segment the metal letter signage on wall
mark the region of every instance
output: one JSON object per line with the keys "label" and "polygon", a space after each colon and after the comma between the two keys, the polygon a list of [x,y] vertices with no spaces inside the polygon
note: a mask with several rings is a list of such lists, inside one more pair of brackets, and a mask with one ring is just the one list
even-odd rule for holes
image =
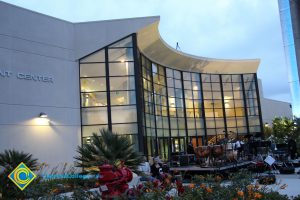
{"label": "metal letter signage on wall", "polygon": [[9,70],[6,70],[0,69],[0,78],[10,78],[15,77],[20,80],[25,80],[37,82],[52,83],[54,83],[54,80],[52,76],[41,75],[37,74],[28,73],[20,72],[15,73]]}

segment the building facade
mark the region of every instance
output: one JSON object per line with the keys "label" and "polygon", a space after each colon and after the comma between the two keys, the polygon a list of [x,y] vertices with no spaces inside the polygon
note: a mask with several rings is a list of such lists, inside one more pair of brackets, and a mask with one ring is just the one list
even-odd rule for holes
{"label": "building facade", "polygon": [[278,0],[280,15],[282,31],[283,39],[283,43],[285,51],[286,58],[286,62],[288,69],[289,82],[292,100],[293,114],[299,117],[300,115],[300,56],[300,0]]}
{"label": "building facade", "polygon": [[189,66],[179,69],[158,63],[150,59],[147,54],[142,52],[135,33],[127,37],[109,45],[85,57],[80,60],[81,108],[83,142],[89,142],[91,134],[102,128],[109,129],[120,134],[128,135],[140,150],[151,156],[159,155],[166,160],[172,152],[184,152],[189,141],[193,142],[194,146],[212,144],[226,137],[242,137],[249,134],[256,135],[262,132],[262,122],[256,73],[233,73],[225,70],[221,73],[202,73],[196,70],[190,70]]}
{"label": "building facade", "polygon": [[5,3],[0,1],[0,152],[6,149],[16,149],[30,153],[41,162],[46,162],[53,165],[64,162],[72,163],[78,146],[90,142],[90,136],[103,128],[111,130],[121,135],[128,135],[135,144],[135,148],[149,156],[159,155],[167,160],[171,153],[185,151],[187,142],[192,141],[195,146],[216,143],[225,137],[242,137],[249,134],[256,135],[262,133],[263,124],[259,91],[256,73],[260,60],[231,60],[213,59],[189,55],[174,49],[166,44],[161,38],[158,31],[159,17],[150,17],[78,23],[73,23],[48,16]]}

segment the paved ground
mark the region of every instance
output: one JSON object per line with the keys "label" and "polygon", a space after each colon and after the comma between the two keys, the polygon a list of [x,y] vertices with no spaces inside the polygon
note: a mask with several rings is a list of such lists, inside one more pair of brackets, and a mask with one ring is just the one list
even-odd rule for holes
{"label": "paved ground", "polygon": [[[282,194],[285,194],[291,197],[291,196],[295,196],[300,195],[300,176],[299,174],[285,175],[277,174],[279,175],[276,175],[277,180],[277,184],[271,185],[268,188],[275,190]],[[284,184],[287,184],[287,186],[284,190],[280,189],[280,186]],[[299,167],[296,171],[297,172],[299,171]]]}

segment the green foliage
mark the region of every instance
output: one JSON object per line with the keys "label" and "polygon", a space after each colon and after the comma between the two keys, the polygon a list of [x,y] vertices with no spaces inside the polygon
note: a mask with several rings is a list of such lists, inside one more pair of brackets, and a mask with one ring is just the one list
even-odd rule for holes
{"label": "green foliage", "polygon": [[4,172],[0,172],[0,193],[2,193],[2,197],[5,199],[17,199],[24,198],[24,192],[22,192],[9,178],[8,180],[8,175],[22,162],[29,168],[32,170],[36,170],[38,165],[37,160],[37,159],[32,158],[32,155],[21,151],[13,150],[5,150],[4,152],[0,153],[0,170],[2,167],[3,171]]}
{"label": "green foliage", "polygon": [[283,143],[286,142],[289,135],[291,135],[294,130],[294,125],[293,120],[290,119],[286,117],[279,118],[278,117],[274,118],[274,119],[272,123],[273,125],[273,134],[277,141],[275,142],[279,143]]}
{"label": "green foliage", "polygon": [[91,144],[85,144],[81,147],[78,147],[78,151],[79,155],[74,158],[77,160],[76,165],[83,168],[86,173],[91,173],[93,174],[98,173],[98,166],[102,165],[106,163],[114,165],[120,161],[124,161],[126,166],[135,171],[138,167],[143,161],[142,155],[133,148],[134,144],[130,141],[129,137],[120,135],[104,129],[100,130],[100,137],[94,133],[91,139]]}
{"label": "green foliage", "polygon": [[264,131],[264,137],[267,138],[268,138],[273,135],[273,129],[270,127],[266,125],[263,127]]}
{"label": "green foliage", "polygon": [[272,139],[277,143],[284,143],[287,141],[288,137],[290,137],[299,142],[300,140],[300,119],[298,118],[290,119],[286,117],[280,117],[282,118],[277,117],[275,118],[274,118],[272,123],[273,127],[273,137]]}

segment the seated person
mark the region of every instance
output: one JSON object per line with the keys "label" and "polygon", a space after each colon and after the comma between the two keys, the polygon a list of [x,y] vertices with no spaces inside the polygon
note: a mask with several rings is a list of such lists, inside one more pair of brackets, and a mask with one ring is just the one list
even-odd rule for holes
{"label": "seated person", "polygon": [[143,160],[144,162],[139,165],[138,170],[140,173],[141,171],[141,181],[150,181],[154,178],[151,177],[151,170],[150,165],[145,156],[144,155]]}
{"label": "seated person", "polygon": [[157,157],[154,159],[154,163],[151,166],[151,173],[152,177],[159,179],[161,179],[162,167],[162,163],[159,157]]}

